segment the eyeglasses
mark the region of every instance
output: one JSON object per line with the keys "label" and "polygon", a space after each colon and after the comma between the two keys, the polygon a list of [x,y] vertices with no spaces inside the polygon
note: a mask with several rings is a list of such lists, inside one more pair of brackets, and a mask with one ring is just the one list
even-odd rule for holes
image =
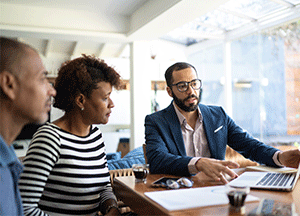
{"label": "eyeglasses", "polygon": [[172,86],[176,86],[179,92],[184,92],[188,90],[189,85],[195,90],[199,90],[201,88],[202,84],[201,80],[199,79],[195,79],[189,82],[184,82],[186,81],[179,82],[175,84],[170,85]]}
{"label": "eyeglasses", "polygon": [[183,177],[177,180],[177,181],[172,179],[168,179],[166,182],[167,187],[170,189],[178,189],[182,186],[187,187],[192,187],[193,185],[193,181],[188,179],[188,178]]}

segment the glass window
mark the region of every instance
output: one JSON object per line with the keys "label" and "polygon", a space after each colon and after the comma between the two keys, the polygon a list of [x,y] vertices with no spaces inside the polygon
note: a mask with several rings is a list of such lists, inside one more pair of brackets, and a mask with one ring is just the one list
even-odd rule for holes
{"label": "glass window", "polygon": [[282,143],[292,144],[300,141],[300,57],[300,52],[299,27],[295,27],[296,23],[284,25],[275,29],[263,31],[232,42],[231,46],[232,56],[232,80],[233,102],[233,118],[237,123],[256,137],[269,144]]}
{"label": "glass window", "polygon": [[[200,26],[202,25],[204,26],[208,24],[212,26],[215,26],[219,28],[223,29],[227,31],[234,29],[243,25],[249,22],[251,20],[242,18],[240,17],[232,15],[234,14],[224,12],[220,10],[215,10],[213,11],[208,13],[203,16],[195,20],[198,21]],[[197,28],[201,29],[200,27]]]}
{"label": "glass window", "polygon": [[[278,27],[258,32],[239,39],[231,41],[231,74],[232,80],[231,84],[232,92],[232,117],[237,124],[254,136],[267,144],[274,145],[282,144],[293,145],[299,145],[300,141],[300,20],[289,24],[283,24]],[[199,77],[203,82],[203,91],[201,103],[209,105],[211,104],[225,107],[225,87],[222,81],[225,74],[224,59],[225,47],[222,43],[221,45],[203,49],[189,56],[188,61],[197,67]]]}
{"label": "glass window", "polygon": [[237,13],[246,15],[247,16],[257,19],[266,15],[270,14],[270,13],[286,7],[286,6],[277,3],[273,1],[267,0],[232,0],[219,7],[222,8],[226,9],[229,11],[237,12]]}
{"label": "glass window", "polygon": [[208,49],[203,50],[189,57],[189,61],[196,67],[198,73],[198,77],[202,80],[202,86],[201,103],[205,104],[214,105],[225,106],[224,86],[221,81],[224,76],[224,63],[223,57],[224,59],[223,44],[218,46],[212,47]]}

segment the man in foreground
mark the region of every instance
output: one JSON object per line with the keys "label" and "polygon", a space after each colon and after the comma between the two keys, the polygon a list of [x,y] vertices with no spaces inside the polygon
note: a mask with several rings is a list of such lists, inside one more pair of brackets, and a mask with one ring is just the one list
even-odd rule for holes
{"label": "man in foreground", "polygon": [[13,148],[12,143],[25,125],[29,123],[43,123],[47,120],[51,105],[51,97],[57,93],[48,81],[46,76],[47,72],[38,53],[34,49],[27,45],[13,40],[1,37],[0,42],[1,55],[0,62],[0,192],[0,215],[23,215],[21,200],[18,187],[18,180],[23,168],[20,162],[16,156]]}

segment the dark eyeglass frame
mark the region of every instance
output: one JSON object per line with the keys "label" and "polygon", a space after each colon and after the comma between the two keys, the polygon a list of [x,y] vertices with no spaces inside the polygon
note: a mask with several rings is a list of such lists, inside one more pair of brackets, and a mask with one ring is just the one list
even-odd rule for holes
{"label": "dark eyeglass frame", "polygon": [[[191,86],[192,89],[197,90],[201,89],[202,85],[202,83],[201,79],[195,79],[193,80],[189,81],[191,82],[182,81],[175,84],[170,85],[170,87],[175,86],[176,86],[178,91],[180,92],[184,92],[188,90],[188,86]],[[194,88],[194,87],[193,85],[189,85],[194,82],[196,81],[199,81],[200,83],[199,88]],[[181,84],[184,84],[186,88],[185,90],[180,90],[178,86],[179,85]]]}

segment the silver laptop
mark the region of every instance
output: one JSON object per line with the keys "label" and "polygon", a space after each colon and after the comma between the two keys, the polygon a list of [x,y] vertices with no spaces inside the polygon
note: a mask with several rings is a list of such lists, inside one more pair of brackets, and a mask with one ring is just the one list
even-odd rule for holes
{"label": "silver laptop", "polygon": [[294,188],[296,184],[299,177],[300,169],[300,163],[297,172],[289,173],[264,172],[245,172],[235,179],[230,182],[229,185],[238,186],[248,185],[250,188],[261,189],[277,190],[288,191],[292,191]]}

